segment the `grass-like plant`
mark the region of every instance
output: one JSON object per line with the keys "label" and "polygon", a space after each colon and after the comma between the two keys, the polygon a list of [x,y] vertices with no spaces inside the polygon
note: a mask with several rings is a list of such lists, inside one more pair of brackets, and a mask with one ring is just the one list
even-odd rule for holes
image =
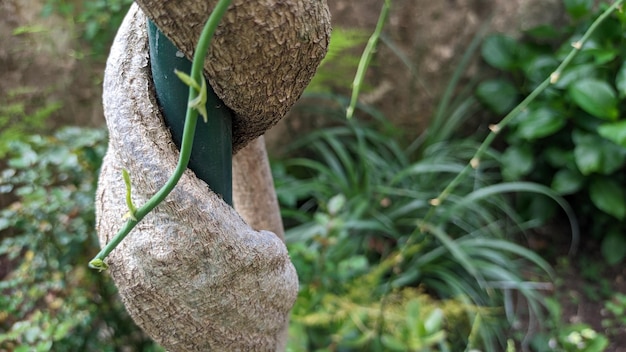
{"label": "grass-like plant", "polygon": [[[551,276],[552,270],[544,260],[531,251],[510,241],[510,237],[540,223],[535,221],[523,223],[504,195],[508,193],[530,193],[550,199],[564,209],[570,220],[575,244],[578,238],[576,222],[567,203],[548,187],[526,182],[502,182],[494,172],[498,164],[490,145],[501,131],[544,91],[556,83],[596,28],[621,4],[618,0],[602,14],[573,46],[569,53],[526,98],[498,123],[491,126],[491,132],[481,144],[470,140],[455,144],[446,138],[453,130],[444,130],[446,113],[441,112],[435,120],[430,138],[418,138],[418,159],[411,160],[401,147],[371,128],[349,121],[343,126],[315,133],[296,144],[306,150],[307,159],[298,158],[286,161],[275,167],[280,198],[289,210],[284,213],[297,225],[286,233],[300,271],[308,308],[320,308],[326,293],[352,295],[356,278],[368,277],[371,302],[383,299],[396,289],[421,285],[440,298],[463,298],[471,309],[466,309],[473,328],[457,341],[443,341],[458,348],[480,347],[497,351],[508,344],[502,324],[488,319],[497,315],[495,310],[483,311],[475,307],[502,308],[512,324],[516,322],[512,292],[520,293],[527,308],[526,315],[541,315],[543,298],[538,290],[552,285],[534,280],[539,272]],[[362,319],[359,330],[366,336],[358,339],[360,348],[386,349],[385,308],[382,304],[376,328],[368,328]],[[341,346],[354,346],[355,336],[341,334],[341,323],[351,319],[337,318],[332,342]],[[351,101],[347,106],[348,118],[354,114],[361,80],[357,76]],[[317,325],[309,334],[310,344],[328,343],[328,339],[316,340],[319,336]],[[380,37],[380,25],[386,16],[382,15],[372,40]],[[298,311],[303,322],[310,312],[304,307]],[[366,50],[362,61],[367,65],[371,59]],[[357,75],[363,75],[365,70],[360,66]],[[536,271],[528,270],[529,262]]]}
{"label": "grass-like plant", "polygon": [[[446,343],[455,347],[470,344],[470,336],[478,337],[475,344],[493,348],[503,345],[504,331],[493,320],[501,313],[507,313],[512,321],[516,318],[512,292],[519,292],[525,297],[531,314],[540,313],[541,297],[537,290],[551,286],[547,283],[534,281],[539,277],[546,278],[552,273],[548,264],[537,255],[509,240],[532,224],[520,224],[504,193],[526,191],[550,194],[546,190],[527,184],[498,183],[496,168],[489,169],[489,160],[452,194],[447,202],[438,206],[433,222],[424,220],[432,206],[431,202],[464,167],[464,159],[473,155],[476,144],[467,141],[438,143],[426,148],[421,160],[412,162],[400,146],[373,127],[357,121],[349,121],[340,126],[319,131],[301,140],[294,146],[308,158],[293,158],[274,164],[277,188],[287,222],[292,226],[285,235],[302,282],[304,300],[297,303],[295,320],[308,321],[308,314],[323,314],[317,310],[327,294],[350,296],[366,290],[369,301],[359,301],[364,305],[376,303],[393,293],[408,287],[421,287],[435,297],[454,300],[468,316],[456,327],[448,327],[452,332],[457,328],[462,331]],[[376,334],[370,333],[359,348],[377,345],[384,351],[383,337],[391,333],[382,328]],[[350,336],[335,335],[335,343],[354,343]],[[379,307],[380,320],[385,318],[385,305]],[[473,334],[470,326],[475,323],[477,327]]]}

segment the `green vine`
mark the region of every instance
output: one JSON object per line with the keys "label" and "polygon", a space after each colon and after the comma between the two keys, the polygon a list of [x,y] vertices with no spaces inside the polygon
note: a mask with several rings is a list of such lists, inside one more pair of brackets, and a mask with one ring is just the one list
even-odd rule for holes
{"label": "green vine", "polygon": [[365,76],[366,71],[369,66],[374,53],[385,23],[388,17],[391,4],[391,0],[386,0],[383,4],[375,30],[369,39],[359,62],[356,74],[352,85],[353,87],[350,103],[346,111],[346,118],[351,119],[354,113],[358,100],[359,95]]}
{"label": "green vine", "polygon": [[207,92],[205,80],[202,74],[204,61],[213,35],[220,21],[230,4],[232,0],[220,0],[215,7],[204,27],[194,54],[190,76],[176,71],[177,76],[189,87],[189,102],[187,110],[178,164],[173,174],[163,187],[142,206],[136,209],[130,200],[130,178],[126,172],[123,176],[126,184],[126,197],[129,208],[129,219],[113,238],[89,263],[89,267],[102,271],[109,267],[104,260],[119,244],[142,219],[167,197],[177,184],[185,171],[189,162],[199,112],[207,121],[207,113],[205,107]]}

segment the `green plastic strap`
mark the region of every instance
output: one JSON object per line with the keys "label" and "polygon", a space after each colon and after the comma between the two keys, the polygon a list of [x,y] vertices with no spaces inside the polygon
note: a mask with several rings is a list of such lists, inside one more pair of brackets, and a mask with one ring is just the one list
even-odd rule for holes
{"label": "green plastic strap", "polygon": [[[232,205],[232,112],[215,94],[207,81],[208,97],[206,107],[208,114],[208,124],[200,118],[197,124],[188,168],[194,172],[196,176],[208,184],[212,191],[220,195],[228,204]],[[189,74],[192,64],[158,28],[153,22],[148,20],[148,30],[151,70],[156,92],[157,99],[163,113],[166,125],[170,128],[174,143],[180,149],[188,101],[189,87],[182,82],[174,73],[175,69]]]}

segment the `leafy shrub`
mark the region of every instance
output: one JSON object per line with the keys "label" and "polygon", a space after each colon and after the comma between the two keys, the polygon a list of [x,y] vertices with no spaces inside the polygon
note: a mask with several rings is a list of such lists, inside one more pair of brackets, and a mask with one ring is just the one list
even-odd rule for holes
{"label": "leafy shrub", "polygon": [[[595,239],[602,241],[602,251],[607,262],[616,264],[626,256],[626,187],[626,106],[622,101],[626,96],[626,53],[623,49],[626,17],[623,12],[615,12],[601,23],[570,66],[559,77],[552,75],[552,85],[511,122],[510,128],[502,132],[507,144],[502,156],[502,175],[507,180],[528,180],[549,186],[572,204],[583,228]],[[483,42],[482,53],[484,60],[493,67],[508,74],[481,83],[476,90],[477,97],[496,114],[508,112],[522,97],[526,96],[551,74],[589,27],[591,22],[599,14],[592,10],[593,0],[565,0],[565,6],[572,20],[569,25],[562,28],[541,26],[528,31],[520,39],[498,34],[490,36]],[[530,197],[520,197],[518,207],[527,216],[546,220],[555,214],[555,204]]]}
{"label": "leafy shrub", "polygon": [[87,269],[87,263],[98,247],[94,221],[94,195],[97,173],[105,148],[105,133],[101,130],[66,128],[49,137],[34,135],[23,141],[12,141],[7,158],[8,167],[0,173],[0,190],[4,193],[12,192],[18,200],[0,212],[0,260],[4,269],[0,290],[0,350],[27,351],[113,351],[126,347],[148,351],[156,349],[155,345],[144,336],[128,316],[116,294],[116,290],[108,276]]}

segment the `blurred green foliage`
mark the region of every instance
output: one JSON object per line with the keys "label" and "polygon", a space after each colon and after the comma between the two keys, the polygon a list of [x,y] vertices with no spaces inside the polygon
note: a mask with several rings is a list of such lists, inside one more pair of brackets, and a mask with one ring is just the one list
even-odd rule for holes
{"label": "blurred green foliage", "polygon": [[[505,206],[495,197],[487,202],[477,199],[465,210],[457,205],[459,224],[446,220],[425,232],[416,224],[432,197],[461,166],[455,159],[471,153],[470,145],[456,148],[434,148],[421,163],[410,163],[401,149],[374,125],[368,126],[354,121],[313,135],[293,148],[304,153],[304,146],[310,146],[308,158],[294,157],[275,165],[277,187],[290,227],[287,236],[291,253],[302,281],[302,292],[293,313],[292,346],[296,350],[321,350],[335,346],[348,350],[456,350],[471,343],[496,351],[507,329],[499,328],[507,299],[501,290],[519,290],[531,300],[538,302],[530,282],[523,276],[529,262],[547,270],[542,261],[527,251],[505,240],[508,222],[492,223]],[[97,250],[93,201],[97,172],[105,147],[105,134],[100,130],[65,128],[48,137],[35,135],[24,141],[12,141],[0,184],[2,192],[16,195],[18,200],[0,212],[0,228],[3,232],[0,255],[9,270],[1,283],[0,348],[12,350],[118,350],[122,348],[145,351],[160,350],[131,323],[107,276],[86,269],[85,263]],[[471,192],[490,179],[486,173],[476,175],[469,187],[461,190]]]}
{"label": "blurred green foliage", "polygon": [[306,89],[306,93],[316,93],[341,90],[348,90],[351,86],[352,81],[360,60],[360,54],[356,49],[364,46],[368,39],[368,33],[362,30],[354,29],[346,29],[336,26],[333,30],[327,53],[320,64],[314,77]]}
{"label": "blurred green foliage", "polygon": [[34,132],[43,130],[48,117],[61,108],[62,103],[57,101],[43,102],[42,106],[36,107],[39,102],[33,101],[29,96],[36,90],[33,88],[23,87],[23,88],[11,90],[4,95],[0,96],[0,159],[4,158],[9,150],[10,143],[17,140],[22,140]]}
{"label": "blurred green foliage", "polygon": [[131,4],[134,0],[92,0],[88,1],[72,0],[46,0],[43,11],[44,16],[56,13],[73,22],[76,26],[81,39],[87,44],[90,49],[91,53],[98,57],[104,57],[107,53],[114,36]]}
{"label": "blurred green foliage", "polygon": [[[468,346],[496,352],[506,343],[506,336],[521,314],[541,314],[542,295],[537,291],[544,284],[533,280],[548,277],[551,271],[547,263],[536,255],[511,241],[526,225],[518,223],[504,193],[517,190],[520,185],[499,183],[492,159],[485,158],[483,165],[450,197],[450,201],[436,207],[436,216],[429,223],[422,220],[432,207],[431,201],[464,166],[475,150],[476,144],[470,140],[439,142],[426,148],[421,159],[413,161],[397,143],[381,132],[392,128],[383,121],[367,124],[357,120],[337,121],[338,126],[314,132],[295,143],[292,152],[307,156],[289,158],[273,163],[276,187],[287,227],[286,240],[301,281],[301,293],[293,312],[295,342],[306,345],[309,351],[325,351],[329,345],[341,350],[368,351],[402,350],[423,343],[423,350],[461,350]],[[423,326],[414,331],[411,322],[397,312],[418,312],[421,322],[442,320],[441,330],[436,333]],[[513,300],[519,294],[525,298],[524,311],[515,311]],[[342,115],[343,106],[328,114]]]}
{"label": "blurred green foliage", "polygon": [[609,344],[608,338],[604,335],[597,332],[585,323],[566,323],[561,320],[563,314],[561,304],[557,298],[551,298],[546,300],[546,306],[550,313],[549,315],[550,319],[544,323],[546,327],[543,331],[535,335],[530,342],[533,351],[540,352],[549,352],[553,351],[566,352],[600,352],[605,351]]}
{"label": "blurred green foliage", "polygon": [[146,351],[157,350],[153,343],[143,335],[126,314],[109,277],[87,269],[86,263],[95,253],[98,247],[94,227],[94,194],[98,170],[105,148],[105,133],[101,130],[65,128],[48,137],[34,135],[24,140],[15,140],[10,143],[6,159],[7,166],[0,175],[0,192],[13,194],[18,199],[0,212],[0,259],[4,268],[0,285],[0,350],[23,351],[114,351],[129,346]]}
{"label": "blurred green foliage", "polygon": [[623,336],[626,332],[626,294],[621,292],[617,292],[612,294],[610,298],[605,302],[604,307],[606,317],[602,321],[602,325],[612,336]]}
{"label": "blurred green foliage", "polygon": [[[620,263],[626,256],[626,146],[626,106],[623,101],[626,96],[626,53],[624,49],[626,16],[623,12],[615,12],[597,29],[570,66],[558,77],[552,76],[553,84],[511,123],[511,127],[502,133],[507,144],[502,155],[502,174],[506,180],[528,180],[549,186],[572,204],[583,228],[591,241],[601,241],[604,258],[610,264]],[[501,115],[507,112],[551,74],[557,66],[606,5],[602,5],[598,11],[593,10],[593,0],[564,0],[565,6],[571,18],[569,25],[556,27],[545,25],[528,30],[519,40],[499,33],[488,37],[482,45],[482,56],[489,65],[507,74],[481,83],[476,90],[476,95],[483,104],[497,114]],[[547,220],[555,214],[555,205],[533,197],[519,197],[518,209],[529,217]]]}

